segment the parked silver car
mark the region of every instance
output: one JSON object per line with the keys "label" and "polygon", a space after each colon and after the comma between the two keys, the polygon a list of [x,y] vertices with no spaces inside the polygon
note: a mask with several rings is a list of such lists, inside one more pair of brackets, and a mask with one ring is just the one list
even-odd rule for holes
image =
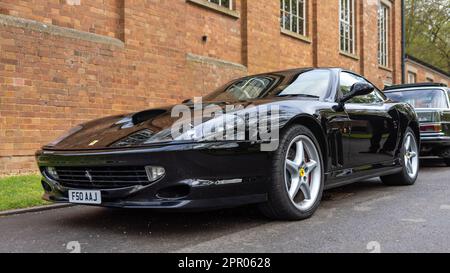
{"label": "parked silver car", "polygon": [[446,164],[450,167],[450,90],[445,84],[429,83],[423,84],[413,84],[392,86],[385,89],[385,93],[387,97],[394,101],[401,102],[406,102],[414,106],[419,117],[422,143],[421,156],[437,156],[443,158]]}

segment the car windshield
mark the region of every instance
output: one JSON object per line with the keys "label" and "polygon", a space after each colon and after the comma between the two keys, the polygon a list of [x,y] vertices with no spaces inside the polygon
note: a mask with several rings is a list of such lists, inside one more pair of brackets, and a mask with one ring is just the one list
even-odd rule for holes
{"label": "car windshield", "polygon": [[259,98],[264,96],[276,80],[276,78],[272,76],[266,75],[261,76],[256,76],[244,78],[233,82],[219,89],[215,92],[204,99],[207,101],[240,101],[251,100]]}
{"label": "car windshield", "polygon": [[327,93],[331,77],[331,72],[327,70],[315,70],[303,73],[302,73],[293,79],[277,96],[307,96],[311,97],[324,98]]}
{"label": "car windshield", "polygon": [[237,80],[220,88],[215,92],[205,98],[204,101],[215,102],[224,101],[228,102],[252,100],[269,96],[278,96],[282,97],[289,96],[293,96],[319,98],[324,98],[327,94],[331,77],[331,72],[327,70],[316,69],[307,71],[281,75],[276,73],[272,74],[252,76]]}
{"label": "car windshield", "polygon": [[392,100],[395,101],[408,103],[417,108],[448,108],[447,97],[446,99],[445,93],[441,90],[416,90],[412,91],[407,91],[389,92],[385,94]]}

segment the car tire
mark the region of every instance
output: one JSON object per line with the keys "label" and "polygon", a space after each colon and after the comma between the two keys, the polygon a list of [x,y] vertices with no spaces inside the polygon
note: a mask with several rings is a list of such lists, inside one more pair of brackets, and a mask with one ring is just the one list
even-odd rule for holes
{"label": "car tire", "polygon": [[444,158],[444,162],[449,168],[450,166],[450,158]]}
{"label": "car tire", "polygon": [[402,148],[400,152],[400,159],[402,167],[402,171],[396,174],[380,177],[383,183],[389,186],[410,186],[415,184],[418,176],[419,170],[419,146],[417,142],[417,138],[414,132],[411,128],[408,128],[405,133],[402,143]]}
{"label": "car tire", "polygon": [[445,148],[441,154],[440,155],[443,159],[445,164],[450,167],[450,148]]}
{"label": "car tire", "polygon": [[[324,185],[324,169],[323,158],[319,144],[315,136],[307,127],[300,125],[296,125],[289,128],[283,132],[281,136],[278,150],[273,153],[272,162],[272,174],[268,188],[268,202],[259,205],[261,212],[266,216],[275,220],[283,220],[294,221],[306,219],[312,216],[318,208],[322,197]],[[300,149],[303,153],[297,153]]]}

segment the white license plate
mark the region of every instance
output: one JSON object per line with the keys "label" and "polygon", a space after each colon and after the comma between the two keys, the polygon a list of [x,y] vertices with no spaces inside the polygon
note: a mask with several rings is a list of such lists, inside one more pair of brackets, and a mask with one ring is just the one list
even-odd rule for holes
{"label": "white license plate", "polygon": [[69,201],[70,203],[79,204],[97,204],[97,205],[102,203],[101,196],[101,191],[97,191],[79,190],[70,190],[69,193]]}

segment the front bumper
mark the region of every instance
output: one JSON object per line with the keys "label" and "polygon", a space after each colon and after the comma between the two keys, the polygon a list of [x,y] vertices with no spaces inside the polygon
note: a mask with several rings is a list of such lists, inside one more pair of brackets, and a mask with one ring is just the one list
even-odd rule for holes
{"label": "front bumper", "polygon": [[[166,174],[161,180],[149,185],[135,185],[124,188],[101,189],[103,206],[108,207],[134,208],[169,209],[210,209],[241,206],[245,204],[260,203],[267,200],[267,186],[271,162],[270,153],[260,152],[260,144],[246,143],[235,143],[186,144],[138,149],[91,151],[52,151],[46,150],[37,152],[36,156],[39,167],[42,171],[46,167],[90,167],[161,166],[166,169]],[[69,203],[68,191],[76,189],[66,187],[43,172],[43,182],[47,189],[44,195],[44,199],[58,203]],[[180,197],[173,198],[160,196],[162,191],[182,186],[184,194]]]}

